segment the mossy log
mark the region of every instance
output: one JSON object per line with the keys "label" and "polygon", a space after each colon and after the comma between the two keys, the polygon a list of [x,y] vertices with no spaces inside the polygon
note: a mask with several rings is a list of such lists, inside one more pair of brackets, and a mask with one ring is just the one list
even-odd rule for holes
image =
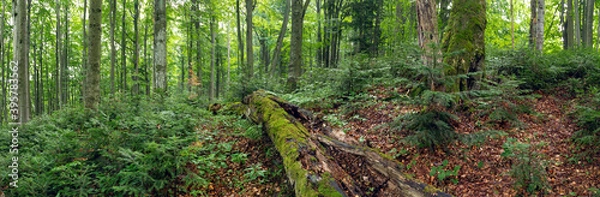
{"label": "mossy log", "polygon": [[297,197],[338,196],[342,197],[369,196],[406,196],[410,197],[425,196],[451,196],[429,185],[421,183],[406,177],[401,171],[402,165],[389,157],[373,149],[350,144],[337,140],[333,136],[308,130],[303,124],[314,120],[311,113],[287,102],[263,90],[259,90],[244,98],[243,103],[247,105],[245,116],[258,124],[262,124],[265,131],[271,139],[282,158],[288,179],[293,186]]}

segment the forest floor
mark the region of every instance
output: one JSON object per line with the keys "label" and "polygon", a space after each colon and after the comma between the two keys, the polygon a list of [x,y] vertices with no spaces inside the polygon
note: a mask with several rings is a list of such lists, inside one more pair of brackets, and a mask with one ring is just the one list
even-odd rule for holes
{"label": "forest floor", "polygon": [[[392,92],[404,93],[403,90],[379,87],[368,91],[373,101],[359,103],[349,111],[339,107],[327,109],[312,109],[317,115],[336,114],[340,117],[337,121],[343,122],[335,128],[343,131],[350,137],[366,146],[378,149],[393,156],[406,167],[407,174],[428,184],[434,185],[446,192],[458,196],[516,196],[519,192],[514,188],[515,181],[510,175],[512,161],[500,155],[504,152],[503,145],[509,137],[540,147],[535,150],[543,155],[542,159],[547,162],[545,166],[549,187],[545,196],[591,196],[590,188],[600,188],[600,155],[587,159],[574,159],[575,149],[570,137],[578,128],[569,113],[573,111],[575,106],[574,102],[568,98],[540,93],[538,98],[528,101],[533,112],[517,116],[521,123],[517,126],[503,125],[496,125],[492,129],[505,131],[508,135],[492,138],[487,138],[484,143],[476,145],[468,145],[457,140],[445,150],[420,149],[399,142],[411,133],[391,130],[388,124],[401,114],[418,111],[417,107],[405,106],[393,101],[382,101]],[[210,178],[211,183],[209,187],[203,189],[211,196],[293,196],[293,189],[287,183],[281,159],[266,134],[260,140],[252,140],[243,136],[224,125],[219,125],[214,128],[204,128],[223,131],[214,140],[225,142],[231,141],[235,142],[234,149],[248,154],[247,162],[241,164],[228,161],[228,167],[220,170]],[[455,127],[457,133],[462,134],[474,133],[481,130],[481,125],[487,117],[477,117],[475,113],[459,114]],[[461,166],[457,176],[441,181],[430,174],[432,167],[441,165],[447,159],[446,169]],[[248,170],[260,163],[260,167],[266,175],[250,181],[242,181],[247,178]]]}
{"label": "forest floor", "polygon": [[[410,134],[406,132],[392,131],[387,124],[393,121],[400,114],[418,110],[409,106],[401,106],[393,102],[378,102],[342,116],[343,121],[347,121],[346,125],[341,128],[350,136],[370,147],[377,148],[386,153],[394,153],[397,160],[407,166],[407,173],[426,183],[434,185],[456,196],[516,196],[518,192],[513,187],[515,181],[510,175],[511,161],[501,156],[504,150],[502,146],[507,138],[515,138],[519,141],[541,146],[535,151],[544,155],[543,159],[547,162],[546,169],[549,186],[547,196],[591,196],[590,188],[600,188],[600,154],[590,160],[582,159],[574,159],[574,146],[570,138],[578,128],[569,113],[574,110],[575,103],[567,98],[540,93],[541,97],[530,101],[530,106],[534,112],[529,114],[522,114],[517,117],[522,124],[514,128],[504,125],[494,129],[505,131],[509,135],[495,138],[488,138],[483,144],[470,146],[457,141],[448,147],[448,151],[425,149],[420,149],[396,142]],[[458,120],[455,128],[457,133],[464,134],[478,132],[481,122],[485,122],[484,117],[476,117],[475,113],[468,114],[458,114]],[[440,181],[435,177],[430,175],[431,167],[440,165],[445,160],[449,161],[446,167],[461,166],[454,183],[448,180]],[[385,98],[391,90],[381,87],[368,91],[376,98]]]}

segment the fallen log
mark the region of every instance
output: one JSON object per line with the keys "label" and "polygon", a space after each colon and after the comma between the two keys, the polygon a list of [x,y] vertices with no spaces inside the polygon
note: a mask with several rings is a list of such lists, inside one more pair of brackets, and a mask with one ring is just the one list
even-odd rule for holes
{"label": "fallen log", "polygon": [[431,196],[452,196],[442,192],[434,187],[408,178],[401,171],[403,166],[391,158],[373,149],[350,144],[336,139],[334,135],[329,135],[309,131],[300,121],[312,121],[313,117],[309,112],[291,104],[263,90],[259,90],[244,98],[243,104],[247,105],[245,116],[258,124],[262,124],[265,131],[271,139],[282,158],[288,179],[293,186],[297,197],[338,196],[342,197],[369,196],[406,196],[410,197]]}

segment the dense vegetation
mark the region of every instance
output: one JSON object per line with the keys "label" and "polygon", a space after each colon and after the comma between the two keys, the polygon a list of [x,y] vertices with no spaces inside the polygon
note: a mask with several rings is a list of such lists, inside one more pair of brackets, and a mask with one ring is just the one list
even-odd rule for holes
{"label": "dense vegetation", "polygon": [[264,89],[306,109],[360,144],[379,150],[400,162],[407,174],[457,196],[600,196],[600,34],[600,28],[594,0],[532,0],[530,5],[520,1],[442,0],[393,1],[389,0],[267,0],[181,1],[117,0],[47,1],[2,1],[0,21],[0,78],[1,102],[0,167],[0,196],[238,196],[293,196],[280,156],[260,125],[255,125],[238,113],[225,110],[253,91]]}

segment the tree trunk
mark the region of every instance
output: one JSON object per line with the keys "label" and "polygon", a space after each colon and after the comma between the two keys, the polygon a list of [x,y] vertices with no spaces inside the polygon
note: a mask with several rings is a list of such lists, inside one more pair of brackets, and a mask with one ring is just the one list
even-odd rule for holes
{"label": "tree trunk", "polygon": [[513,51],[515,48],[515,44],[514,29],[515,31],[514,24],[514,0],[510,0],[510,15],[511,33],[511,44]]}
{"label": "tree trunk", "polygon": [[303,22],[305,12],[310,0],[305,0],[304,2],[300,0],[292,0],[292,28],[290,48],[290,60],[288,72],[288,76],[287,85],[289,90],[293,91],[297,89],[297,83],[301,74],[301,71],[303,62],[302,55],[302,44]]}
{"label": "tree trunk", "polygon": [[13,60],[16,61],[16,65],[18,68],[17,75],[18,73],[18,91],[17,89],[18,97],[18,122],[23,123],[27,123],[30,119],[30,102],[29,79],[29,41],[28,43],[29,36],[27,15],[28,17],[27,8],[27,1],[21,0],[13,0],[13,15],[14,19],[13,36]]}
{"label": "tree trunk", "polygon": [[[450,196],[429,185],[424,184],[408,178],[401,171],[401,164],[375,150],[353,144],[351,140],[344,140],[343,133],[333,131],[321,120],[313,118],[311,113],[267,93],[262,89],[244,98],[243,103],[247,105],[247,110],[245,115],[253,121],[264,126],[265,130],[283,159],[284,167],[289,181],[294,188],[295,196],[300,197],[327,196],[365,196],[369,193],[374,196]],[[309,125],[312,129],[308,129],[303,125]]]}
{"label": "tree trunk", "polygon": [[466,79],[456,76],[482,71],[484,67],[485,55],[485,49],[484,34],[486,27],[486,0],[454,0],[452,10],[450,16],[448,30],[444,36],[443,49],[446,54],[453,54],[444,58],[444,62],[450,66],[444,70],[444,76],[457,77],[455,83],[446,87],[447,91],[453,92],[477,89],[476,82],[480,76],[475,76],[471,75]]}
{"label": "tree trunk", "polygon": [[[84,0],[83,11],[82,24],[82,41],[83,45],[82,50],[81,64],[82,76],[86,76],[87,66],[87,43],[87,34],[86,30],[87,16],[87,0]],[[85,97],[84,93],[86,88],[86,84],[82,81],[81,84],[81,88],[82,98]],[[112,40],[114,40],[114,27],[113,29],[111,25],[111,35]],[[111,2],[111,17],[112,17],[112,13],[113,9],[112,6],[112,2],[115,0],[110,0]],[[111,18],[111,24],[112,26],[113,24],[113,19]],[[112,54],[111,55],[111,61],[113,57],[114,58]]]}
{"label": "tree trunk", "polygon": [[240,0],[236,0],[236,20],[237,30],[238,48],[239,52],[238,57],[238,68],[242,68],[243,74],[244,76],[245,74],[245,68],[243,60],[244,56],[244,42],[242,39],[242,35],[240,11]]}
{"label": "tree trunk", "polygon": [[88,55],[89,53],[88,64],[88,71],[85,78],[87,86],[84,100],[84,104],[86,108],[96,110],[98,105],[100,97],[100,72],[101,52],[102,18],[102,0],[90,0],[89,13],[90,13],[89,24],[89,28],[90,32],[89,37],[89,48]]}
{"label": "tree trunk", "polygon": [[110,28],[109,32],[110,36],[110,90],[111,94],[115,94],[115,71],[116,55],[115,38],[116,8],[116,0],[110,0]]}
{"label": "tree trunk", "polygon": [[283,40],[287,31],[287,27],[289,19],[290,5],[290,0],[285,0],[285,6],[283,14],[283,20],[281,28],[277,39],[275,48],[273,52],[272,59],[270,62],[271,66],[270,77],[272,78],[279,67],[281,63],[281,52],[283,44]]}
{"label": "tree trunk", "polygon": [[61,88],[60,100],[61,108],[69,102],[67,100],[68,96],[69,80],[68,75],[69,75],[68,64],[68,52],[70,48],[68,45],[69,41],[69,6],[67,3],[64,8],[65,9],[64,16],[65,31],[64,32],[63,48],[61,56],[60,79],[60,85],[61,83],[60,90]]}
{"label": "tree trunk", "polygon": [[572,16],[574,20],[573,26],[574,30],[575,42],[575,47],[577,47],[581,46],[581,26],[580,7],[580,3],[579,5],[580,0],[573,0],[573,16]]}
{"label": "tree trunk", "polygon": [[154,29],[154,63],[156,70],[154,82],[154,88],[155,92],[162,93],[166,92],[167,88],[166,63],[167,65],[166,56],[166,6],[165,0],[155,0],[154,13],[155,24]]}
{"label": "tree trunk", "polygon": [[542,52],[543,48],[544,38],[544,30],[545,4],[544,0],[531,0],[531,6],[530,4],[531,14],[530,29],[529,42],[530,48]]}
{"label": "tree trunk", "polygon": [[132,76],[132,94],[136,95],[139,94],[139,41],[139,35],[138,24],[140,12],[139,11],[139,2],[138,0],[134,0],[134,17],[133,15],[134,23],[134,45],[133,58],[133,62],[134,70]]}
{"label": "tree trunk", "polygon": [[424,65],[433,65],[434,61],[434,58],[439,57],[439,52],[436,48],[439,41],[438,37],[436,8],[436,4],[435,0],[416,0],[416,8],[418,23],[418,32],[419,36],[418,38],[420,47],[423,49],[423,53],[422,58]]}
{"label": "tree trunk", "polygon": [[121,90],[123,91],[127,90],[127,61],[126,52],[127,46],[126,33],[127,35],[126,26],[126,0],[122,0],[122,14],[121,39],[121,44],[120,48],[121,56],[121,63],[120,61],[121,67],[121,77],[120,75],[121,83]]}
{"label": "tree trunk", "polygon": [[252,21],[253,13],[252,15],[253,9],[253,0],[246,0],[246,33],[246,43],[247,41],[246,48],[247,57],[246,62],[246,67],[245,80],[246,82],[253,78],[253,62],[254,58],[253,53],[253,42],[252,33],[253,25]]}
{"label": "tree trunk", "polygon": [[582,39],[583,37],[583,43],[584,47],[589,47],[589,48],[593,47],[593,28],[594,16],[593,18],[594,10],[594,5],[595,1],[593,0],[585,0],[584,12],[583,21],[584,21],[583,34]]}
{"label": "tree trunk", "polygon": [[210,19],[210,23],[209,25],[211,37],[211,48],[210,77],[209,98],[210,102],[214,101],[216,93],[216,81],[215,77],[216,73],[215,67],[216,61],[216,49],[217,45],[216,44],[216,27],[217,29],[216,22],[216,17],[211,14]]}

